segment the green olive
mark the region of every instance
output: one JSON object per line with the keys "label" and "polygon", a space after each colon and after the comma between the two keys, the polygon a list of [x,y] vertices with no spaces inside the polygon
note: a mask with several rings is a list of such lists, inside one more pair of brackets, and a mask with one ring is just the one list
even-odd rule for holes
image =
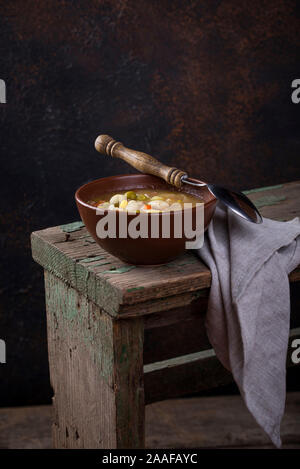
{"label": "green olive", "polygon": [[136,200],[137,196],[135,192],[133,191],[129,191],[125,193],[125,195],[127,199]]}
{"label": "green olive", "polygon": [[142,201],[144,201],[148,198],[143,194],[138,194],[137,196],[137,200]]}

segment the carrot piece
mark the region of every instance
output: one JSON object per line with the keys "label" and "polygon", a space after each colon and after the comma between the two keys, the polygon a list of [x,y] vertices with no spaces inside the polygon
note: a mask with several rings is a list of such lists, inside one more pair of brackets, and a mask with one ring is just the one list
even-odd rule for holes
{"label": "carrot piece", "polygon": [[144,208],[148,210],[152,208],[150,204],[144,204]]}

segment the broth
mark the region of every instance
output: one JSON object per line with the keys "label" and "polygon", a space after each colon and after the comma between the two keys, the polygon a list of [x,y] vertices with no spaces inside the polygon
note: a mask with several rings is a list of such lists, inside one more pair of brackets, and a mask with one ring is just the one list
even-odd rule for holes
{"label": "broth", "polygon": [[[100,209],[107,210],[113,210],[140,213],[153,213],[175,211],[193,207],[197,204],[204,204],[203,199],[190,194],[173,190],[134,189],[118,193],[113,192],[105,193],[100,197],[87,202],[91,205]],[[184,204],[190,204],[187,206]]]}

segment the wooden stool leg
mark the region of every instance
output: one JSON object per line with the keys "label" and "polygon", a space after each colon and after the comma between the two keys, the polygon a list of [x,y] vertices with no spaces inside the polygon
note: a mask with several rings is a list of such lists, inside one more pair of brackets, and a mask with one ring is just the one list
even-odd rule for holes
{"label": "wooden stool leg", "polygon": [[143,372],[143,348],[144,326],[142,317],[140,318],[114,321],[114,345],[115,354],[114,359],[114,386],[116,402],[116,420],[117,448],[144,448],[145,442],[145,431],[144,427],[145,419],[144,391]]}
{"label": "wooden stool leg", "polygon": [[53,434],[54,448],[144,448],[144,399],[143,376],[143,321],[139,318],[115,320],[104,312],[96,305],[52,274],[45,272],[49,361],[51,382],[54,392],[54,413]]}

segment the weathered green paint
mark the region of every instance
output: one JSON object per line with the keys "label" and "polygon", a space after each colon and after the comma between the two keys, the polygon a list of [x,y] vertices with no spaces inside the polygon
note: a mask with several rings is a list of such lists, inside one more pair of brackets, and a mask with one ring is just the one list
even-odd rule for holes
{"label": "weathered green paint", "polygon": [[43,266],[45,270],[49,271],[80,292],[85,295],[95,303],[106,310],[105,311],[113,316],[118,316],[119,307],[122,302],[122,292],[116,289],[109,283],[105,277],[88,269],[86,265],[79,262],[64,254],[57,249],[55,245],[43,242],[45,241],[34,233],[31,238],[32,252],[34,260]]}
{"label": "weathered green paint", "polygon": [[111,262],[107,261],[99,263],[95,264],[91,264],[93,265],[90,267],[96,267],[106,265],[111,264]]}
{"label": "weathered green paint", "polygon": [[272,195],[270,196],[265,196],[255,200],[255,204],[257,208],[261,208],[265,206],[271,206],[279,203],[287,199],[286,198],[285,196],[276,196]]}
{"label": "weathered green paint", "polygon": [[254,193],[267,191],[270,190],[274,190],[282,188],[284,186],[281,184],[278,185],[268,186],[267,187],[257,188],[249,190],[244,191],[242,192],[246,195]]}
{"label": "weathered green paint", "polygon": [[111,270],[103,271],[102,274],[122,274],[127,272],[137,267],[135,266],[123,266],[125,267],[115,268],[116,267],[109,269]]}
{"label": "weathered green paint", "polygon": [[170,359],[144,366],[145,400],[146,404],[157,401],[180,396],[191,393],[194,393],[222,385],[230,384],[233,379],[231,373],[225,369],[215,355],[213,349],[205,351],[199,352]]}
{"label": "weathered green paint", "polygon": [[60,226],[61,230],[68,233],[74,232],[79,230],[83,227],[85,226],[83,222],[79,221],[75,221],[77,222],[68,223],[70,224],[65,224]]}
{"label": "weathered green paint", "polygon": [[89,263],[104,259],[107,257],[104,255],[96,256],[92,255],[92,256],[82,259],[78,260],[82,263]]}
{"label": "weathered green paint", "polygon": [[87,352],[91,354],[97,362],[101,375],[110,386],[112,386],[113,364],[114,360],[112,330],[112,319],[103,312],[95,305],[85,297],[79,294],[77,291],[49,273],[45,272],[46,302],[48,317],[51,329],[59,327],[60,340],[65,340],[69,341],[73,338],[76,343],[84,344]]}
{"label": "weathered green paint", "polygon": [[208,349],[210,350],[206,350],[176,357],[166,360],[145,365],[144,366],[144,373],[151,373],[151,372],[167,368],[176,367],[180,365],[183,365],[194,362],[198,362],[204,359],[215,357],[216,355],[213,349]]}
{"label": "weathered green paint", "polygon": [[[65,435],[65,428],[78,428],[80,436],[84,433],[84,439],[89,431],[95,445],[113,448],[139,448],[144,446],[144,400],[143,377],[143,320],[139,318],[131,320],[116,320],[105,313],[84,295],[46,271],[45,276],[48,331],[50,372],[54,391],[55,422],[58,446],[62,444],[66,447],[78,444],[68,437],[66,442]],[[90,439],[80,443],[88,447]],[[104,432],[110,432],[113,436],[107,437]]]}
{"label": "weathered green paint", "polygon": [[127,292],[131,292],[135,291],[142,290],[145,288],[142,286],[138,287],[135,287],[127,289]]}
{"label": "weathered green paint", "polygon": [[115,375],[115,384],[118,391],[116,395],[117,421],[116,429],[117,433],[118,447],[123,448],[130,448],[128,447],[141,448],[144,444],[144,403],[143,374],[143,348],[144,328],[143,321],[140,317],[132,320],[123,320],[115,321],[114,330],[114,341],[115,364],[116,368]]}

